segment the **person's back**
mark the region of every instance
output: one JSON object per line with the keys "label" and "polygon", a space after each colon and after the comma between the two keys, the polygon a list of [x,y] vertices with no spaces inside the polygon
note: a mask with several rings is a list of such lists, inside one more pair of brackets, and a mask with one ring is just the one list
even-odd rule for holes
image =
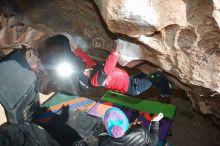
{"label": "person's back", "polygon": [[104,86],[108,88],[113,90],[117,90],[123,93],[126,93],[128,91],[129,77],[126,71],[123,70],[119,68],[115,68],[114,71],[111,72],[107,77],[103,84],[104,84]]}
{"label": "person's back", "polygon": [[[109,108],[105,113],[103,120],[103,125],[104,123],[105,127],[107,133],[101,133],[99,136],[99,146],[144,146],[148,145],[151,146],[155,146],[158,144],[159,140],[158,136],[159,134],[159,121],[163,118],[163,114],[161,113],[157,115],[159,116],[154,117],[151,122],[149,127],[149,131],[146,126],[138,125],[142,122],[137,122],[137,120],[132,124],[131,124],[129,129],[128,123],[129,124],[128,120],[124,112],[117,108],[112,107],[114,108]],[[135,125],[136,126],[131,126],[131,125]]]}
{"label": "person's back", "polygon": [[125,135],[119,138],[115,138],[105,135],[107,136],[101,136],[99,139],[99,146],[144,146],[148,145],[151,146],[155,146],[157,145],[159,141],[158,137],[159,129],[159,122],[153,122],[151,128],[151,129],[148,133],[148,130],[144,127],[140,125],[136,126],[133,127],[126,132]]}

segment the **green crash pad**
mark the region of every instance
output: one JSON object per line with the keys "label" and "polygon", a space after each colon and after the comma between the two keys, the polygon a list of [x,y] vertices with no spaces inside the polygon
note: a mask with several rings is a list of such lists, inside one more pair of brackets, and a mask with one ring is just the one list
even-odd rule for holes
{"label": "green crash pad", "polygon": [[167,117],[173,119],[176,110],[176,106],[171,104],[166,104],[155,101],[146,100],[144,99],[140,99],[133,97],[132,97],[115,92],[111,91],[109,91],[103,96],[102,100],[103,99],[107,101],[115,103],[121,105],[129,107],[135,109],[145,111],[149,111],[154,114],[157,113],[162,112],[166,118]]}

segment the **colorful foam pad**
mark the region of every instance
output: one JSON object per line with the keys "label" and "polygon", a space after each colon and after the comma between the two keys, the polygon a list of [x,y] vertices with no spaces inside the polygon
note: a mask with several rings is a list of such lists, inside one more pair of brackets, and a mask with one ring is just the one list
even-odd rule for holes
{"label": "colorful foam pad", "polygon": [[164,117],[160,122],[160,129],[159,138],[160,142],[164,141],[166,138],[168,132],[172,123],[172,119],[174,118],[176,107],[175,105],[168,104],[164,104],[159,102],[139,99],[120,94],[115,92],[109,91],[103,97],[99,102],[97,102],[95,106],[89,110],[88,114],[99,117],[103,118],[105,112],[108,108],[112,107],[116,107],[121,109],[125,113],[128,118],[130,123],[137,119],[141,121],[142,121],[144,126],[149,127],[151,119],[159,113],[161,112],[164,113]]}
{"label": "colorful foam pad", "polygon": [[143,99],[139,99],[134,97],[132,97],[115,92],[111,91],[108,91],[103,97],[102,99],[106,101],[112,102],[115,103],[128,107],[133,108],[139,110],[145,111],[149,111],[154,114],[157,113],[161,112],[165,115],[164,116],[172,119],[174,117],[176,109],[176,106],[171,104],[166,104],[154,101],[147,100]]}
{"label": "colorful foam pad", "polygon": [[66,102],[70,100],[72,100],[78,98],[79,96],[64,92],[65,91],[60,91],[62,92],[58,92],[55,94],[49,99],[47,101],[43,103],[43,107],[48,107],[56,105],[61,103]]}
{"label": "colorful foam pad", "polygon": [[67,107],[68,105],[69,110],[82,110],[86,111],[93,107],[96,103],[96,102],[90,99],[83,97],[81,97],[74,95],[63,92],[58,92],[51,98],[43,104],[43,107],[47,109],[45,110],[38,115],[37,114],[36,119],[38,119],[41,121],[45,122],[49,122],[49,118],[53,116],[60,111],[63,107]]}

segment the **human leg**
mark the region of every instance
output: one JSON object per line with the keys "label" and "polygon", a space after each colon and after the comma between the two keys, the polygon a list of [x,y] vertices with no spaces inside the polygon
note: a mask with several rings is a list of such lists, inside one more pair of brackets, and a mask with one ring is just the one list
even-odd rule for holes
{"label": "human leg", "polygon": [[128,93],[128,94],[133,95],[138,95],[151,87],[152,84],[151,81],[149,81],[147,76],[146,75],[142,73],[139,73],[131,77],[130,78]]}
{"label": "human leg", "polygon": [[152,82],[153,86],[154,86],[160,90],[160,93],[162,97],[166,97],[170,96],[171,92],[170,85],[169,87],[169,82],[162,72],[158,71],[155,72],[149,75],[149,80]]}

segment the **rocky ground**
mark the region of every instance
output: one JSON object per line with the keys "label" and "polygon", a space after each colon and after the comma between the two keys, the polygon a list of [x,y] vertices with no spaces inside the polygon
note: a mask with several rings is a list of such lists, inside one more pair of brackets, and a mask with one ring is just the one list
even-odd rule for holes
{"label": "rocky ground", "polygon": [[196,113],[193,109],[191,104],[187,98],[187,96],[182,92],[174,92],[170,102],[177,105],[177,109],[175,119],[172,126],[172,136],[168,137],[168,142],[173,145],[178,146],[220,146],[220,129],[217,128],[208,117],[204,117],[203,115]]}

